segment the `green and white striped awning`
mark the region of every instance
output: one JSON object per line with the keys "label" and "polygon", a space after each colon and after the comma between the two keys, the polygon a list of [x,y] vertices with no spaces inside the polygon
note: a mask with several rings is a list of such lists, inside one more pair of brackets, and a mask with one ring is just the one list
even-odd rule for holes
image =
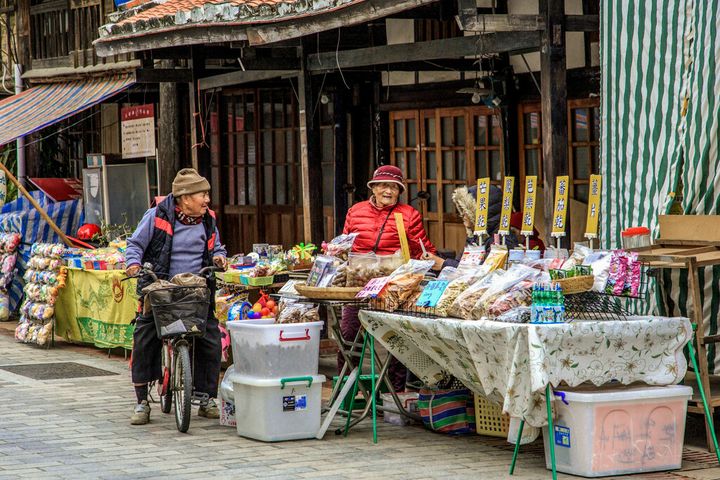
{"label": "green and white striped awning", "polygon": [[[669,211],[679,181],[683,187],[682,208],[686,214],[720,214],[720,152],[719,148],[720,116],[720,0],[602,0],[601,5],[602,132],[601,145],[601,170],[604,176],[603,201],[605,212],[601,233],[604,246],[616,247],[620,245],[620,232],[626,227],[638,225],[650,226],[656,233],[658,216]],[[701,272],[703,310],[707,327],[706,335],[718,334],[717,320],[720,315],[720,268],[714,267]],[[661,314],[688,316],[686,272],[666,271],[663,280],[668,295],[658,300],[658,308]],[[720,372],[718,353],[713,344],[708,347],[710,372]]]}

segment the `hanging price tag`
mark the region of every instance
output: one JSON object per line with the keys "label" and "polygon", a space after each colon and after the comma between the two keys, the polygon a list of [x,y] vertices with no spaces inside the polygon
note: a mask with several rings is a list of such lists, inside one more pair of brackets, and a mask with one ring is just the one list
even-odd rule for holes
{"label": "hanging price tag", "polygon": [[533,235],[534,225],[534,219],[537,194],[537,176],[526,176],[525,188],[522,225],[521,234],[524,235],[529,236]]}
{"label": "hanging price tag", "polygon": [[382,277],[371,279],[365,286],[356,296],[356,298],[374,298],[378,296],[386,285],[390,277],[386,276]]}
{"label": "hanging price tag", "polygon": [[490,179],[486,177],[487,178],[478,179],[477,183],[476,200],[476,217],[474,235],[483,235],[487,234],[487,224],[489,195],[490,183]]}
{"label": "hanging price tag", "polygon": [[558,176],[556,180],[555,205],[553,215],[553,220],[552,237],[564,237],[566,223],[568,202],[569,176]]}
{"label": "hanging price tag", "polygon": [[589,197],[587,215],[586,228],[585,237],[589,239],[597,238],[600,209],[600,194],[602,186],[602,175],[591,175],[589,187]]}
{"label": "hanging price tag", "polygon": [[442,294],[450,282],[446,280],[437,280],[435,281],[430,281],[425,287],[421,295],[416,303],[418,307],[434,308],[437,304]]}
{"label": "hanging price tag", "polygon": [[505,177],[503,184],[503,192],[500,221],[498,232],[501,235],[509,235],[510,231],[510,219],[512,212],[512,206],[514,190],[514,177]]}

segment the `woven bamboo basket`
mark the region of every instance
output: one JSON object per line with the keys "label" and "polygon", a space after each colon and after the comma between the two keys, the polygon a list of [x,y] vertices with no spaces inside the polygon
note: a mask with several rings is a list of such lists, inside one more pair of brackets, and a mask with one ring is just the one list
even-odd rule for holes
{"label": "woven bamboo basket", "polygon": [[594,284],[594,276],[589,275],[587,276],[581,276],[555,280],[554,282],[560,285],[564,295],[576,294],[586,292],[591,290]]}
{"label": "woven bamboo basket", "polygon": [[353,300],[362,289],[362,287],[313,287],[305,285],[295,285],[296,291],[301,295],[310,299],[323,300]]}

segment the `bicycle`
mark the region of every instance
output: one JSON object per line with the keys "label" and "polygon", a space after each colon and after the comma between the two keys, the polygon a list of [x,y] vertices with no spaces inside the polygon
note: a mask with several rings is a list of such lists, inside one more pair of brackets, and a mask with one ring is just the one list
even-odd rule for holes
{"label": "bicycle", "polygon": [[[145,296],[145,301],[149,301],[158,335],[162,342],[161,365],[162,378],[156,383],[162,413],[169,414],[174,404],[176,427],[182,433],[186,433],[189,428],[192,405],[206,406],[209,400],[209,394],[193,392],[193,364],[190,357],[190,339],[194,347],[195,338],[204,335],[211,299],[211,292],[207,284],[211,274],[222,269],[215,267],[204,267],[197,276],[205,278],[205,286],[196,285],[188,286],[175,285],[157,288],[149,291]],[[154,283],[158,281],[157,275],[153,272],[151,264],[146,263],[134,277],[150,276]]]}

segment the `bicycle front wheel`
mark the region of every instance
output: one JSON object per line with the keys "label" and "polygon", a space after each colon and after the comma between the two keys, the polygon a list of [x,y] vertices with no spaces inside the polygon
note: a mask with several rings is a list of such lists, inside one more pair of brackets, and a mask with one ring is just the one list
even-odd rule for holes
{"label": "bicycle front wheel", "polygon": [[174,359],[174,393],[173,397],[175,409],[175,415],[177,430],[185,434],[188,431],[191,417],[192,381],[192,375],[189,349],[187,344],[181,344],[176,347]]}

